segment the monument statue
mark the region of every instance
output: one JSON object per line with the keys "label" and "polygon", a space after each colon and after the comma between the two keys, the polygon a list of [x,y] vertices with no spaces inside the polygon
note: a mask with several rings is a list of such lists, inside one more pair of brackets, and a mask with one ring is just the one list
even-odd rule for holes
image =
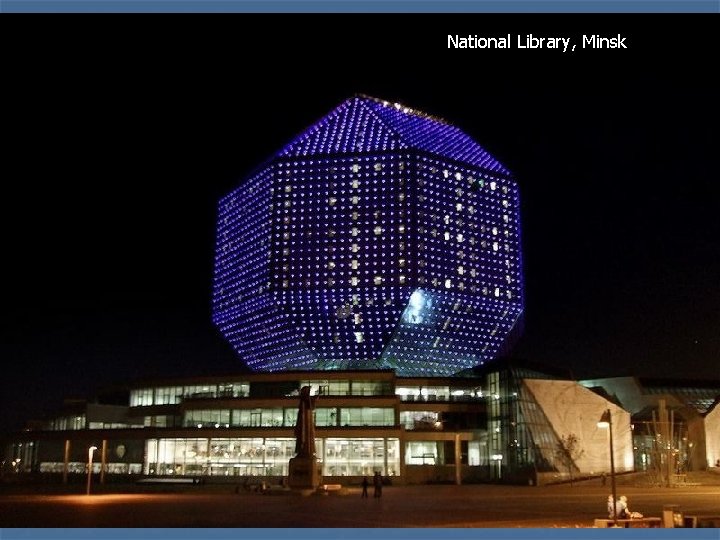
{"label": "monument statue", "polygon": [[307,457],[315,457],[315,430],[313,413],[314,407],[315,397],[311,396],[311,386],[303,386],[300,392],[300,400],[295,429],[296,444],[295,449],[296,456]]}
{"label": "monument statue", "polygon": [[288,484],[291,488],[308,489],[316,489],[320,483],[320,473],[315,453],[315,429],[313,413],[316,397],[311,396],[311,386],[303,386],[300,392],[300,399],[295,430],[296,443],[295,448],[296,456],[290,459],[289,466]]}

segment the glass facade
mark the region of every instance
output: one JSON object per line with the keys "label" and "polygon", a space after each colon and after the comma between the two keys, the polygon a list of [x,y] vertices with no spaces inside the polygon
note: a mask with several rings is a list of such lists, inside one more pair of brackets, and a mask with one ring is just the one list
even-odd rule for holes
{"label": "glass facade", "polygon": [[[423,113],[370,98],[357,97],[346,101],[288,145],[262,170],[219,202],[213,306],[214,322],[252,369],[270,371],[294,369],[319,370],[389,368],[404,376],[449,375],[499,355],[523,311],[518,190],[507,170],[459,129]],[[322,391],[351,392],[351,388],[327,384]]]}
{"label": "glass facade", "polygon": [[177,386],[135,389],[130,391],[130,407],[161,405],[173,405],[181,403],[185,399],[232,398],[245,397],[249,396],[250,386],[248,382],[231,382],[226,383],[199,385]]}
{"label": "glass facade", "polygon": [[[288,474],[289,459],[295,456],[295,438],[167,438],[147,440],[145,452],[147,457],[143,473],[148,475],[283,476]],[[323,465],[323,476],[334,476],[372,475],[375,470],[390,476],[399,474],[399,440],[395,438],[329,438],[316,440],[317,459]]]}
{"label": "glass facade", "polygon": [[[278,408],[189,410],[185,412],[183,426],[203,428],[208,427],[294,427],[297,417],[297,408],[282,408]],[[314,410],[315,426],[395,426],[395,409],[391,407],[352,407],[334,408],[321,407]]]}

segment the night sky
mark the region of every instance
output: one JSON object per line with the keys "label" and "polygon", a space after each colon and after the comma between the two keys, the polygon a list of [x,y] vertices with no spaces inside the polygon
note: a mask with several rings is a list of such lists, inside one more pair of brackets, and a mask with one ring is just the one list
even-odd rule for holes
{"label": "night sky", "polygon": [[[293,31],[280,31],[277,17],[16,18],[3,28],[5,106],[3,116],[3,305],[0,329],[0,430],[21,427],[25,421],[59,409],[63,398],[92,397],[102,389],[144,378],[239,373],[244,365],[211,325],[210,310],[216,202],[292,137],[357,91],[404,104],[445,118],[467,132],[514,173],[521,192],[526,299],[525,333],[513,354],[518,357],[570,369],[575,377],[630,374],[664,377],[720,379],[720,191],[718,187],[718,88],[711,80],[717,49],[710,17],[668,16],[581,17],[479,16],[293,16]],[[540,35],[626,34],[630,51],[583,51],[572,56],[556,51],[447,50],[447,34],[503,35],[529,33]],[[284,53],[276,55],[250,33],[251,28],[282,44]],[[347,61],[333,64],[329,51],[340,51]]]}

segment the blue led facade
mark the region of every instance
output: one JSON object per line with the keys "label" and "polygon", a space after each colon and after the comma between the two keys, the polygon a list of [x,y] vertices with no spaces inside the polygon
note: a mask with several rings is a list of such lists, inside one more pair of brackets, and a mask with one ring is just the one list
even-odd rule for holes
{"label": "blue led facade", "polygon": [[257,173],[220,201],[213,296],[213,321],[250,367],[257,370],[392,368],[401,376],[449,375],[491,359],[504,350],[523,313],[518,189],[507,170],[463,132],[441,120],[403,106],[365,97],[355,97],[346,101],[283,148]]}

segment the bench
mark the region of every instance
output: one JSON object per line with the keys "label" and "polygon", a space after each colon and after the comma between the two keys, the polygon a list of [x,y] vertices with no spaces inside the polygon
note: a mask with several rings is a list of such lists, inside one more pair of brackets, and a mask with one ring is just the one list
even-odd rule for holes
{"label": "bench", "polygon": [[322,484],[320,487],[321,490],[326,492],[331,491],[338,491],[342,489],[342,484]]}
{"label": "bench", "polygon": [[[619,527],[628,528],[660,528],[662,524],[661,518],[649,517],[643,517],[645,518],[625,519],[618,519],[617,523]],[[614,523],[613,519],[594,519],[594,527],[599,528],[606,528],[613,527]]]}
{"label": "bench", "polygon": [[197,477],[193,478],[179,478],[148,478],[140,479],[135,482],[138,484],[198,484],[201,482],[201,478]]}

